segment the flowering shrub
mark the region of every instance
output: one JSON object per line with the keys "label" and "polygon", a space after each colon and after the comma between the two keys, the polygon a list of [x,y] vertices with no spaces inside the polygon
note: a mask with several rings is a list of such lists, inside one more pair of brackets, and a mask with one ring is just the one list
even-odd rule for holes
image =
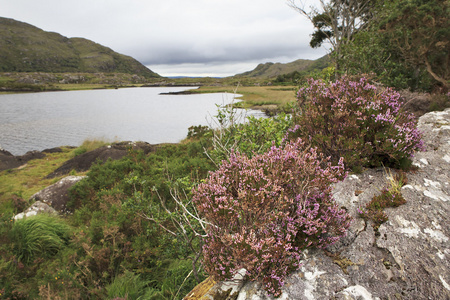
{"label": "flowering shrub", "polygon": [[309,80],[309,87],[301,88],[298,93],[298,103],[301,109],[301,114],[296,115],[295,122],[297,124],[295,136],[299,136],[308,141],[327,156],[331,156],[331,160],[335,164],[343,156],[346,167],[356,171],[361,168],[379,166],[383,164],[389,166],[402,167],[407,160],[413,156],[414,151],[422,149],[421,133],[417,130],[415,116],[401,110],[400,94],[391,89],[380,89],[368,83],[367,79],[363,78],[358,81],[350,81],[344,78],[329,85],[319,80]]}
{"label": "flowering shrub", "polygon": [[342,161],[334,168],[313,148],[306,149],[302,141],[298,139],[287,143],[282,147],[272,147],[267,153],[255,155],[251,158],[233,151],[228,161],[224,161],[220,168],[212,174],[193,191],[193,200],[209,224],[203,249],[205,270],[217,280],[229,279],[237,271],[245,267],[249,279],[261,282],[270,294],[279,295],[286,275],[299,267],[302,250],[312,246],[325,247],[337,241],[346,231],[350,224],[350,216],[336,205],[332,197],[330,184],[345,176]]}

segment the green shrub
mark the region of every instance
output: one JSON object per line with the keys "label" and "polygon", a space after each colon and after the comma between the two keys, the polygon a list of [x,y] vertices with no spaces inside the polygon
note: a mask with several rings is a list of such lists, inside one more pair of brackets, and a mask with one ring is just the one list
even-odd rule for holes
{"label": "green shrub", "polygon": [[431,100],[429,106],[428,111],[442,111],[450,107],[450,93],[446,93],[448,94],[434,94],[430,96]]}
{"label": "green shrub", "polygon": [[135,274],[130,271],[125,271],[124,273],[116,277],[112,283],[105,287],[107,293],[108,299],[122,298],[125,299],[137,299],[144,294],[147,286],[147,282],[141,278],[139,274]]}
{"label": "green shrub", "polygon": [[[292,125],[292,119],[290,115],[282,113],[276,116],[268,118],[257,118],[250,115],[245,123],[238,123],[230,120],[225,123],[230,126],[224,126],[214,131],[214,138],[213,149],[209,152],[210,158],[218,164],[223,160],[228,159],[232,150],[238,151],[250,157],[256,154],[260,154],[266,152],[273,146],[280,146],[287,131]],[[233,118],[233,114],[228,116],[225,114],[220,118]]]}
{"label": "green shrub", "polygon": [[13,247],[13,252],[19,260],[27,264],[30,263],[39,256],[50,258],[56,254],[68,244],[70,238],[71,228],[61,219],[55,216],[44,214],[34,216],[14,221],[14,223],[9,234]]}
{"label": "green shrub", "polygon": [[292,131],[294,137],[300,137],[315,147],[326,156],[330,156],[335,165],[343,156],[346,167],[355,171],[359,171],[364,167],[377,167],[382,165],[395,167],[399,167],[412,157],[415,151],[423,148],[421,133],[417,130],[415,116],[401,110],[400,94],[391,89],[382,89],[370,84],[364,77],[356,82],[343,78],[329,85],[320,80],[309,80],[309,87],[301,88],[298,93],[298,104],[301,112],[295,116],[296,127]]}

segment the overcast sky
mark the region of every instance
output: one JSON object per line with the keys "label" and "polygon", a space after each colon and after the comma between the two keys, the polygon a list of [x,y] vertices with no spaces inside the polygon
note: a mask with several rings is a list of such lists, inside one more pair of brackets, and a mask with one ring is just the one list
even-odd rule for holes
{"label": "overcast sky", "polygon": [[116,0],[0,0],[0,16],[15,19],[38,27],[44,30],[57,32],[67,37],[83,37],[104,45],[120,53],[131,56],[162,76],[230,76],[254,69],[259,63],[272,62],[286,63],[299,59],[316,59],[326,54],[326,49],[311,49],[309,45],[310,35],[313,31],[311,24],[305,18],[288,6],[285,0]]}

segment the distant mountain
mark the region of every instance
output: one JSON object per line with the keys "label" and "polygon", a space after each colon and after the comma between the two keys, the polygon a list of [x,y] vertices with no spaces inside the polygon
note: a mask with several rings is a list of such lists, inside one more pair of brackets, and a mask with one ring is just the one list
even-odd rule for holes
{"label": "distant mountain", "polygon": [[29,24],[11,19],[0,17],[0,72],[50,72],[55,73],[76,72],[97,73],[95,72],[108,73],[120,73],[135,74],[149,78],[160,76],[149,69],[133,58],[128,56],[117,53],[106,47],[89,40],[82,38],[68,38],[54,32],[47,32]]}
{"label": "distant mountain", "polygon": [[273,62],[263,63],[259,64],[254,70],[235,75],[237,77],[269,78],[274,78],[280,75],[283,75],[295,72],[310,71],[317,69],[320,70],[327,67],[329,62],[328,56],[325,56],[316,60],[311,60],[299,59],[295,61],[286,64],[280,63],[271,63]]}

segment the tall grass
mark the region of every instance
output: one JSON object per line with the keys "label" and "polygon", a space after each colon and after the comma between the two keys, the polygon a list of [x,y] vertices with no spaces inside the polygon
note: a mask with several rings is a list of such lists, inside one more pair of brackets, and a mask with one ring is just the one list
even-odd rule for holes
{"label": "tall grass", "polygon": [[73,157],[77,156],[82,154],[110,144],[112,143],[102,139],[87,139],[77,148],[72,152]]}
{"label": "tall grass", "polygon": [[58,217],[45,214],[41,214],[35,216],[22,219],[15,221],[9,233],[10,239],[13,246],[13,252],[20,261],[26,264],[30,263],[36,258],[40,256],[48,258],[53,256],[56,254],[67,245],[70,237],[71,227]]}

